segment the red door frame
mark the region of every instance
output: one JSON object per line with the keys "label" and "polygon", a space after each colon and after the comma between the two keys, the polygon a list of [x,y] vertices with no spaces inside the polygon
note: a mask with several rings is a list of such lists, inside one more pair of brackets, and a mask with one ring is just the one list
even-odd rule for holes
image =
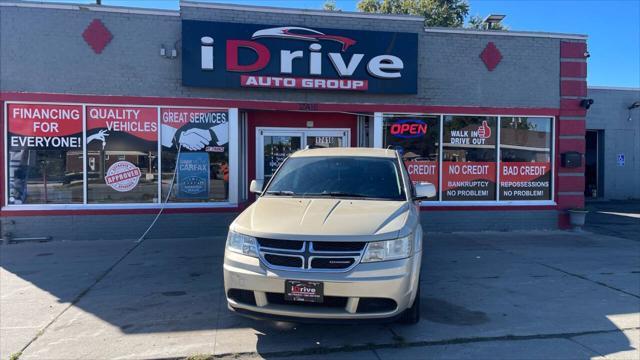
{"label": "red door frame", "polygon": [[[357,115],[344,113],[333,112],[321,113],[278,111],[251,110],[247,112],[247,152],[248,176],[247,183],[256,178],[256,128],[261,127],[303,128],[307,128],[307,121],[314,121],[313,129],[340,128],[346,128],[350,129],[350,146],[356,146],[357,142]],[[250,201],[255,198],[250,193],[249,197]]]}

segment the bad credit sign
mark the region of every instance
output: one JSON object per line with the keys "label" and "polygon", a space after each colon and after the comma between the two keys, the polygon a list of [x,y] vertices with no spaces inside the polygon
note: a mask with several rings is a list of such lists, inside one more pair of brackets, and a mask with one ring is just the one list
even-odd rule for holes
{"label": "bad credit sign", "polygon": [[352,91],[375,93],[417,93],[417,34],[411,33],[347,30],[294,26],[245,24],[182,20],[182,83],[186,86],[222,88],[261,88]]}

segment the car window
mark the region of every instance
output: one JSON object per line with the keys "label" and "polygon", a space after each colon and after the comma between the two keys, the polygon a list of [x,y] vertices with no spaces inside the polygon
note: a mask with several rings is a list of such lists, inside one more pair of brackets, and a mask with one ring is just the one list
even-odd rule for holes
{"label": "car window", "polygon": [[288,159],[276,173],[266,189],[265,194],[275,196],[283,195],[317,197],[362,198],[386,200],[405,200],[404,187],[401,173],[397,159],[364,157],[294,157]]}

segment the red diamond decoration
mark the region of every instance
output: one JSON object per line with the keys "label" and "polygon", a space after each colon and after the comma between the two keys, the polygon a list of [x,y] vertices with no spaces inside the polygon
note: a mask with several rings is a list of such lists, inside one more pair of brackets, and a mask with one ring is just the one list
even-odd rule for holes
{"label": "red diamond decoration", "polygon": [[112,40],[113,36],[105,25],[98,19],[94,19],[84,31],[82,34],[82,36],[87,44],[91,47],[96,54],[100,54],[111,40]]}
{"label": "red diamond decoration", "polygon": [[498,49],[493,42],[488,42],[486,46],[482,52],[481,51],[480,57],[486,66],[489,71],[493,71],[500,62],[502,58],[501,52]]}

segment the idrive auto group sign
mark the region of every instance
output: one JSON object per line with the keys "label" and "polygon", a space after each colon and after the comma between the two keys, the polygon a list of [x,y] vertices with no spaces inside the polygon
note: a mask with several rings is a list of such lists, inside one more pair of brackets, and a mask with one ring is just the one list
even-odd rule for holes
{"label": "idrive auto group sign", "polygon": [[417,93],[417,34],[410,33],[344,30],[309,27],[244,24],[182,20],[182,81],[184,86],[223,88],[263,88],[321,90],[337,90],[376,93]]}

